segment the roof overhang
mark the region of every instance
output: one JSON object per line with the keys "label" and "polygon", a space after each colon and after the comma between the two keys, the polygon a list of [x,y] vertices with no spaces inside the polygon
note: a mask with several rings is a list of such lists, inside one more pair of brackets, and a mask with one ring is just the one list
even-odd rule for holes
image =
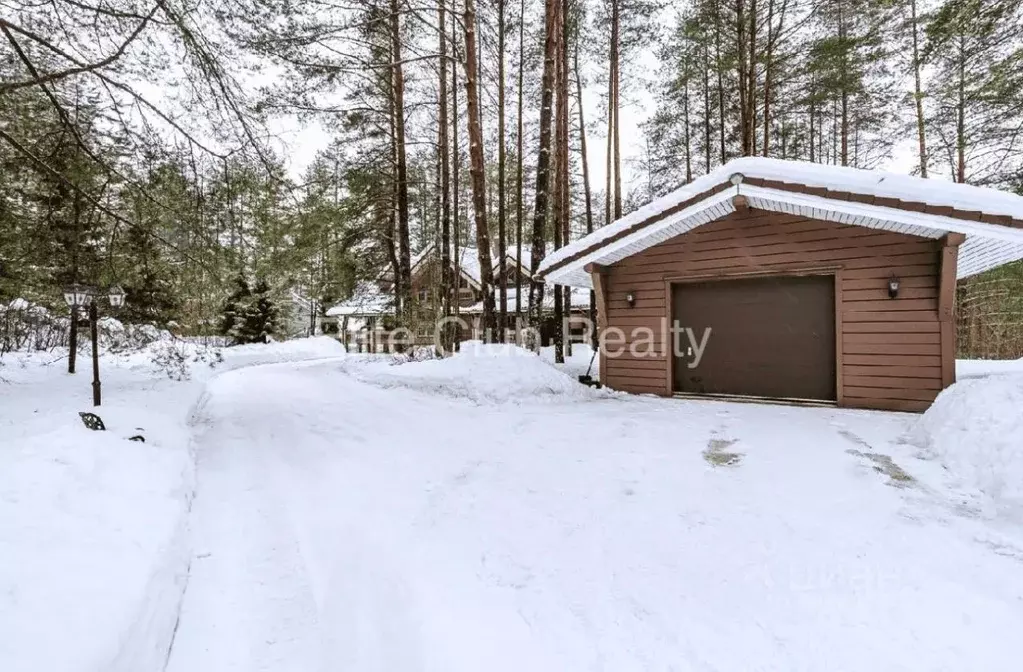
{"label": "roof overhang", "polygon": [[551,261],[538,272],[547,283],[586,287],[592,287],[591,275],[584,268],[589,264],[608,266],[662,242],[735,212],[734,197],[740,192],[751,208],[803,216],[842,224],[883,230],[936,239],[951,233],[963,234],[966,238],[959,248],[957,278],[967,277],[1015,260],[1023,259],[1023,229],[941,215],[775,188],[743,184],[736,186],[724,184],[707,191],[706,196],[677,211],[660,218],[654,217],[625,235],[610,237],[566,258]]}

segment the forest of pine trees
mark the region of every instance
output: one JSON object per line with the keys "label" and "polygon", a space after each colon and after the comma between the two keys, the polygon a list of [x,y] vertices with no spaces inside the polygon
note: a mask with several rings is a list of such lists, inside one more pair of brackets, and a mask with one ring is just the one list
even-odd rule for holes
{"label": "forest of pine trees", "polygon": [[[129,293],[123,318],[166,326],[187,335],[224,333],[241,287],[260,288],[261,300],[282,303],[295,294],[306,298],[319,314],[384,269],[393,274],[397,320],[413,314],[409,261],[426,245],[477,250],[485,284],[484,327],[496,335],[518,315],[539,321],[545,287],[494,287],[491,259],[529,255],[534,270],[549,249],[559,247],[737,156],[764,156],[869,168],[898,165],[919,175],[1023,192],[1023,0],[435,0],[363,0],[351,3],[257,0],[214,3],[155,0],[8,0],[0,17],[0,305],[19,297],[62,311],[61,288],[68,283],[119,284]],[[960,350],[984,356],[1023,356],[1023,269],[1019,264],[961,283]],[[291,157],[280,128],[314,123],[330,137],[313,157]],[[445,315],[455,309],[453,280],[445,263],[437,294]],[[623,137],[621,118],[641,122],[642,137]],[[565,309],[563,291],[548,287],[556,315]],[[279,332],[285,321],[276,316],[267,323]],[[517,288],[511,309],[503,298]]]}

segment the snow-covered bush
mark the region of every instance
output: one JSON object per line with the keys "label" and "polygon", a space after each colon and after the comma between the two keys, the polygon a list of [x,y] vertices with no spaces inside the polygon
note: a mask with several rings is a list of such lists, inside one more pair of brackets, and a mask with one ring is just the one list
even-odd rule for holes
{"label": "snow-covered bush", "polygon": [[155,342],[148,348],[150,361],[155,368],[174,380],[189,380],[192,376],[193,369],[198,366],[216,367],[224,361],[220,350],[176,339],[169,339]]}
{"label": "snow-covered bush", "polygon": [[[56,314],[43,306],[31,303],[23,299],[17,299],[6,305],[0,305],[0,355],[10,352],[46,351],[69,345],[70,317]],[[99,318],[97,325],[98,342],[101,350],[117,352],[139,350],[157,341],[167,341],[173,338],[169,331],[163,330],[149,324],[126,324],[113,317],[107,316]],[[87,352],[90,346],[88,334],[88,319],[81,319],[79,325],[78,352]]]}
{"label": "snow-covered bush", "polygon": [[400,364],[433,360],[438,358],[437,352],[435,348],[431,346],[414,346],[405,352],[391,354],[391,362],[394,364]]}
{"label": "snow-covered bush", "polygon": [[139,349],[158,341],[169,341],[174,338],[169,332],[148,324],[136,325],[123,323],[113,317],[103,317],[97,322],[98,338],[101,348],[115,352],[119,351]]}
{"label": "snow-covered bush", "polygon": [[7,352],[23,351],[46,350],[67,345],[70,317],[55,316],[44,307],[29,302],[24,299],[16,299],[5,305],[0,304],[0,356]]}
{"label": "snow-covered bush", "polygon": [[990,513],[1023,519],[1023,375],[1005,374],[963,380],[942,392],[932,406],[918,421],[908,436],[910,442],[920,447],[926,455],[938,459],[960,487],[978,493],[978,503]]}

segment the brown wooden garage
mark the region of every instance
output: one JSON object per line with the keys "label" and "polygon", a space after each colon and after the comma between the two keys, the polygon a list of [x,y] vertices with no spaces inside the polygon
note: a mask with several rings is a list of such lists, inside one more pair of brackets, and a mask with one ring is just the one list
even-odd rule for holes
{"label": "brown wooden garage", "polygon": [[698,354],[690,344],[673,353],[674,391],[682,393],[743,395],[770,398],[833,401],[837,398],[836,384],[835,289],[834,276],[829,274],[777,276],[673,283],[671,321],[688,328],[698,335],[707,334],[706,347]]}
{"label": "brown wooden garage", "polygon": [[[1023,198],[988,189],[948,184],[938,190],[926,179],[767,159],[739,159],[555,253],[542,263],[539,274],[550,284],[589,286],[596,291],[601,339],[600,376],[609,387],[634,393],[715,395],[806,400],[856,407],[916,411],[927,408],[940,391],[955,381],[955,336],[954,305],[956,280],[1023,257],[1023,221],[1009,213],[1023,213]],[[712,330],[698,364],[691,349],[675,349],[673,327],[688,327],[697,335]],[[904,195],[919,193],[919,200],[906,200]]]}

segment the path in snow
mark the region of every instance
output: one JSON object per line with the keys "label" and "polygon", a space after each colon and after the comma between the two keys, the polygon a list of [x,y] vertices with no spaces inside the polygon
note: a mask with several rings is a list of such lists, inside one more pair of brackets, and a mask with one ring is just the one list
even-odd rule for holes
{"label": "path in snow", "polygon": [[[193,560],[168,671],[353,670],[782,669],[791,670],[1012,669],[1023,652],[1023,575],[1017,531],[995,532],[924,487],[893,487],[863,454],[880,450],[912,473],[931,469],[894,442],[911,418],[894,414],[625,398],[530,405],[482,405],[400,389],[382,389],[347,377],[337,361],[261,367],[227,373],[211,381],[196,426],[197,492],[192,511]],[[742,457],[729,467],[704,456],[725,451]]]}

